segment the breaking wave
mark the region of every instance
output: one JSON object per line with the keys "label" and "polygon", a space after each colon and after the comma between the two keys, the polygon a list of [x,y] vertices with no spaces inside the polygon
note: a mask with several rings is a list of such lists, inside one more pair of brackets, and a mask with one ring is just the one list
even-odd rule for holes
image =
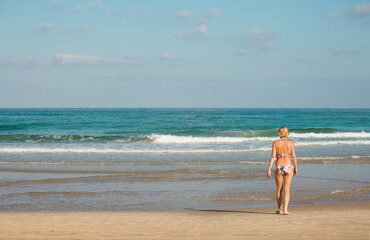
{"label": "breaking wave", "polygon": [[253,152],[270,151],[270,148],[266,147],[257,148],[253,149],[127,149],[105,148],[80,148],[60,147],[56,148],[38,147],[0,147],[0,153],[78,153],[82,153],[90,154],[88,153],[101,154],[154,154],[177,153],[181,154],[194,153],[236,153]]}
{"label": "breaking wave", "polygon": [[[255,141],[260,142],[268,142],[278,139],[275,129],[273,135],[267,133],[273,130],[259,130],[257,135],[255,131],[240,132],[242,131],[224,131],[209,133],[210,136],[180,136],[168,134],[156,134],[136,136],[95,136],[73,135],[0,135],[0,142],[10,142],[47,143],[49,142],[54,143],[77,142],[109,142],[132,143],[138,142],[147,143],[177,143],[181,144],[194,143],[230,143],[253,142]],[[365,139],[370,139],[370,133],[362,131],[363,132],[349,132],[319,133],[310,131],[305,133],[293,132],[290,134],[290,138],[294,140],[326,139],[340,139],[344,141],[358,139],[367,140]]]}

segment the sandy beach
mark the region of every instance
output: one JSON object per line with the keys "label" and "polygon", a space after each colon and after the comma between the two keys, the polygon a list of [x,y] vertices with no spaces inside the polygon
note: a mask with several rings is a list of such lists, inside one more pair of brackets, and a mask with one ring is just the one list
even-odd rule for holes
{"label": "sandy beach", "polygon": [[370,225],[370,203],[354,203],[350,204],[319,205],[290,207],[291,216],[276,215],[273,208],[212,210],[163,211],[131,211],[75,212],[0,212],[0,239],[369,239]]}

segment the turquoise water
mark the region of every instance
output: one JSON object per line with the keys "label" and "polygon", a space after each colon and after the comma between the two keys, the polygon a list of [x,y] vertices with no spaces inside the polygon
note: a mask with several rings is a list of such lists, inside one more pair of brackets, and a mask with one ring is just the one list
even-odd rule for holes
{"label": "turquoise water", "polygon": [[244,207],[273,205],[274,181],[264,178],[270,154],[272,141],[277,140],[277,129],[284,124],[290,129],[290,139],[294,141],[300,167],[300,174],[294,178],[296,201],[291,204],[324,203],[334,201],[367,201],[369,197],[369,186],[370,180],[368,176],[370,159],[370,109],[0,109],[0,210],[134,210]]}

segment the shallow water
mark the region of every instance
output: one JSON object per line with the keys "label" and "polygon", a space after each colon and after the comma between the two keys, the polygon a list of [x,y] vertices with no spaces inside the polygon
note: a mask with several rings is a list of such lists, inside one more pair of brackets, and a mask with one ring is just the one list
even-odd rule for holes
{"label": "shallow water", "polygon": [[370,181],[368,174],[370,170],[370,109],[156,109],[1,109],[0,117],[0,210],[150,210],[165,209],[169,210],[275,206],[275,181],[266,177],[272,141],[276,139],[277,127],[287,125],[291,130],[290,139],[294,140],[298,157],[299,174],[293,178],[291,205],[332,203],[337,202],[370,201]]}

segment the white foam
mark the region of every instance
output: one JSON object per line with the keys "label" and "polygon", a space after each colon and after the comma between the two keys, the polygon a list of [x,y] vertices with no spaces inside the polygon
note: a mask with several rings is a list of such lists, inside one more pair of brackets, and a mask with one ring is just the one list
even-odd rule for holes
{"label": "white foam", "polygon": [[363,131],[361,132],[347,132],[327,133],[290,133],[290,135],[289,136],[296,139],[303,138],[370,138],[370,133],[367,133]]}
{"label": "white foam", "polygon": [[335,145],[370,145],[370,140],[338,140],[336,141],[319,141],[301,142],[295,142],[295,146],[307,146],[320,145],[324,146]]}
{"label": "white foam", "polygon": [[88,153],[97,154],[130,154],[149,153],[153,154],[174,153],[180,153],[184,154],[189,153],[236,153],[253,152],[268,151],[271,149],[267,147],[256,148],[254,149],[120,149],[106,148],[102,149],[94,148],[44,148],[40,147],[36,148],[9,147],[0,148],[0,153],[61,153],[59,154],[68,153],[77,153],[90,154]]}
{"label": "white foam", "polygon": [[[163,135],[158,135],[154,134],[147,137],[153,139],[153,143],[166,144],[197,144],[201,143],[205,144],[218,143],[230,143],[257,142],[272,142],[278,138],[266,137],[254,137],[250,138],[242,137],[201,137],[185,136]],[[328,140],[329,136],[325,136],[322,141],[314,141],[296,142],[295,145],[298,146],[324,145],[370,145],[370,140],[366,139],[362,140],[347,139],[337,140]],[[305,137],[298,137],[298,139],[302,139],[307,138],[307,134]],[[333,135],[332,138],[337,138],[339,135]],[[317,135],[316,138],[320,138]]]}
{"label": "white foam", "polygon": [[370,158],[370,156],[368,155],[362,155],[364,156],[356,155],[352,155],[350,156],[331,156],[313,157],[299,157],[299,160],[335,160],[352,159],[357,159],[366,158]]}
{"label": "white foam", "polygon": [[[230,137],[205,137],[183,136],[167,135],[155,134],[146,136],[154,141],[152,143],[169,144],[182,144],[205,143],[232,143],[255,142],[270,142],[274,141],[278,139],[278,137]],[[293,140],[298,139],[342,139],[342,141],[346,141],[351,139],[355,141],[354,139],[358,139],[369,140],[370,134],[363,131],[361,132],[350,132],[328,133],[291,133],[290,136]]]}
{"label": "white foam", "polygon": [[206,162],[208,161],[202,162],[63,162],[47,162],[39,161],[21,162],[17,162],[11,161],[13,162],[0,162],[0,165],[79,165],[83,166],[96,165],[147,165],[230,165],[234,164],[251,165],[265,165],[269,163],[265,162],[245,161],[240,161],[232,162],[234,161],[227,162],[223,161],[219,162]]}
{"label": "white foam", "polygon": [[151,140],[152,138],[154,143],[169,144],[173,143],[178,144],[183,144],[204,143],[240,143],[244,142],[265,141],[271,141],[276,140],[276,138],[258,137],[254,138],[240,137],[201,137],[185,136],[163,135],[153,134],[149,136],[148,136]]}
{"label": "white foam", "polygon": [[329,194],[334,194],[347,192],[344,190],[336,190],[334,191],[333,191]]}

